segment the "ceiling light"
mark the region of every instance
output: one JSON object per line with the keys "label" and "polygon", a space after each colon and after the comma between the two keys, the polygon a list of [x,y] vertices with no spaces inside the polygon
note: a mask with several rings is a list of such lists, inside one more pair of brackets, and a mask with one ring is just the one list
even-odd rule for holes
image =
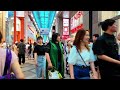
{"label": "ceiling light", "polygon": [[60,11],[56,11],[56,14],[60,13],[58,12]]}
{"label": "ceiling light", "polygon": [[33,14],[31,12],[31,16],[33,19]]}

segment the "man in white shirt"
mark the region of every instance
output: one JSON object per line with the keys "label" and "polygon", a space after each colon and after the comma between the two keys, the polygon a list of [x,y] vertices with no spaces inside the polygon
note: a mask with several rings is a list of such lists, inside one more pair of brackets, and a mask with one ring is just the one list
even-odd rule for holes
{"label": "man in white shirt", "polygon": [[28,58],[28,51],[29,53],[28,47],[30,46],[29,43],[29,41],[26,45],[26,53]]}

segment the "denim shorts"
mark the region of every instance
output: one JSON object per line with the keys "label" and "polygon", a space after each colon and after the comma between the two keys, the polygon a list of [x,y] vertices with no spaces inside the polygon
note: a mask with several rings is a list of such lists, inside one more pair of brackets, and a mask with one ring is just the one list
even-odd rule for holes
{"label": "denim shorts", "polygon": [[73,66],[74,70],[74,78],[77,79],[90,79],[90,67],[81,68],[80,66],[75,65]]}
{"label": "denim shorts", "polygon": [[41,78],[42,76],[42,70],[44,72],[43,75],[44,73],[44,78],[46,78],[46,63],[45,56],[39,56],[38,55],[37,60],[38,67],[36,67],[36,72],[37,78]]}

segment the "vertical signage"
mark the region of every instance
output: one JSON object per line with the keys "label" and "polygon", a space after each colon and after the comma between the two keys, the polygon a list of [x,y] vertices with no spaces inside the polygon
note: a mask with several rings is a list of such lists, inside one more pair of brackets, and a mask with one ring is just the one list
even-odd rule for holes
{"label": "vertical signage", "polygon": [[69,35],[69,19],[63,19],[63,35]]}
{"label": "vertical signage", "polygon": [[73,18],[71,18],[70,21],[70,28],[72,31],[73,27]]}

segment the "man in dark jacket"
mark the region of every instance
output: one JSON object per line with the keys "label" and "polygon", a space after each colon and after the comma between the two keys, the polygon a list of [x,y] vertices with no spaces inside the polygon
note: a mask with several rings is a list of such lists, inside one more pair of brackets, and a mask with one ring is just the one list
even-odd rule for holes
{"label": "man in dark jacket", "polygon": [[23,38],[22,40],[21,38],[20,42],[17,47],[18,49],[18,53],[19,63],[21,66],[21,59],[22,57],[22,62],[24,65],[25,61],[25,46]]}

